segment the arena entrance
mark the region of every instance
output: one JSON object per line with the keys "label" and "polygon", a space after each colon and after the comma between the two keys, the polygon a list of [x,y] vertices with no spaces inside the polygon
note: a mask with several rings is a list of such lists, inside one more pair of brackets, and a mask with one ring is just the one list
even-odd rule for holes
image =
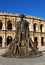
{"label": "arena entrance", "polygon": [[38,45],[38,40],[36,36],[34,39],[34,43],[37,47]]}
{"label": "arena entrance", "polygon": [[2,37],[0,35],[0,47],[2,47]]}
{"label": "arena entrance", "polygon": [[7,38],[7,46],[12,42],[12,38],[13,37],[9,36]]}
{"label": "arena entrance", "polygon": [[41,46],[44,46],[44,41],[43,43],[44,37],[41,37]]}
{"label": "arena entrance", "polygon": [[10,20],[7,22],[7,28],[8,30],[12,30],[12,24]]}

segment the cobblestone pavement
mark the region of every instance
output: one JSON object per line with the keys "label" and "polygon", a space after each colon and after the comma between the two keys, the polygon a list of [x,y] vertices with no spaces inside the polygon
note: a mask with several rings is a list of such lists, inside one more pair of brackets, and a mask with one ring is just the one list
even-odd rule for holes
{"label": "cobblestone pavement", "polygon": [[35,58],[21,58],[23,59],[19,58],[9,58],[1,57],[0,55],[0,65],[45,65],[45,53],[43,53],[43,56]]}

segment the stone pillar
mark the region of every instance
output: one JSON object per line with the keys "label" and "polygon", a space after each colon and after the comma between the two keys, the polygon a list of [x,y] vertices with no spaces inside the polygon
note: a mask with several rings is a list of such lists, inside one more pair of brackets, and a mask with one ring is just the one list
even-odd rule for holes
{"label": "stone pillar", "polygon": [[2,40],[2,47],[5,47],[5,33],[3,38],[2,36],[3,39]]}
{"label": "stone pillar", "polygon": [[3,22],[3,26],[2,30],[6,30],[5,24],[6,26],[5,21],[6,23],[6,17],[4,16]]}
{"label": "stone pillar", "polygon": [[45,22],[42,27],[42,32],[45,32]]}
{"label": "stone pillar", "polygon": [[3,23],[3,27],[2,30],[5,30],[5,23]]}
{"label": "stone pillar", "polygon": [[37,23],[37,32],[40,32],[40,23]]}
{"label": "stone pillar", "polygon": [[31,20],[31,31],[33,31],[33,20]]}
{"label": "stone pillar", "polygon": [[33,20],[31,19],[28,20],[29,24],[29,30],[32,31],[33,31]]}

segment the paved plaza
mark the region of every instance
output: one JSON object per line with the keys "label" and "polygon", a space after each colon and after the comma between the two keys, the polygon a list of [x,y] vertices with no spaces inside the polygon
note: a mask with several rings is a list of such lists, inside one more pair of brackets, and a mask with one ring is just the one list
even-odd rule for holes
{"label": "paved plaza", "polygon": [[[0,55],[0,65],[45,65],[45,53],[44,51],[43,56],[35,58],[9,58],[1,57]],[[2,51],[3,51],[3,50],[2,49]]]}

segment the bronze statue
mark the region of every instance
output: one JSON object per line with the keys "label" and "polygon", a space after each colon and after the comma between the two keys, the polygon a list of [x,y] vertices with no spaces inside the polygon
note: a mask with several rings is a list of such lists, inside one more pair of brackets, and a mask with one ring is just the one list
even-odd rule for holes
{"label": "bronze statue", "polygon": [[16,33],[19,37],[19,42],[22,38],[22,40],[27,37],[25,37],[26,35],[26,31],[28,34],[29,30],[29,23],[25,20],[22,19],[26,16],[24,15],[20,15],[19,18],[20,16],[20,21],[17,22]]}
{"label": "bronze statue", "polygon": [[[17,22],[16,30],[16,34],[14,39],[11,44],[10,43],[8,49],[4,55],[4,56],[15,57],[23,57],[21,58],[26,57],[30,57],[32,55],[36,56],[38,54],[40,57],[39,53],[40,54],[38,50],[37,46],[35,46],[35,44],[32,40],[29,34],[29,25],[28,21],[24,20],[25,16],[25,15],[22,14],[18,17],[20,17],[20,21]],[[32,50],[30,52],[28,49],[28,48]],[[32,51],[33,51],[33,52],[32,53]]]}

